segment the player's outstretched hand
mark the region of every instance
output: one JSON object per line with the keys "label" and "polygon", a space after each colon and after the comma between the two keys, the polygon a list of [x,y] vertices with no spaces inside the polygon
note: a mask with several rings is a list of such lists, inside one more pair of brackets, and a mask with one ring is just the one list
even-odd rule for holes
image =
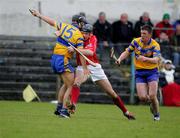
{"label": "player's outstretched hand", "polygon": [[60,31],[55,31],[54,33],[58,38],[61,34]]}
{"label": "player's outstretched hand", "polygon": [[119,58],[114,62],[119,65],[120,65],[121,61]]}
{"label": "player's outstretched hand", "polygon": [[33,16],[40,17],[40,13],[37,11],[33,9],[29,9],[30,12]]}

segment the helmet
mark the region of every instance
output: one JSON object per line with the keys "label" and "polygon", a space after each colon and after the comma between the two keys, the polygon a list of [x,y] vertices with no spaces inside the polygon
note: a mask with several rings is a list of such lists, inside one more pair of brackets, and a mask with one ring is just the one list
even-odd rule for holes
{"label": "helmet", "polygon": [[72,22],[77,22],[79,25],[79,23],[82,24],[83,23],[84,24],[88,23],[87,22],[84,16],[78,15],[74,15],[72,18]]}
{"label": "helmet", "polygon": [[90,24],[86,24],[82,27],[81,31],[84,32],[90,33],[93,32],[93,26]]}

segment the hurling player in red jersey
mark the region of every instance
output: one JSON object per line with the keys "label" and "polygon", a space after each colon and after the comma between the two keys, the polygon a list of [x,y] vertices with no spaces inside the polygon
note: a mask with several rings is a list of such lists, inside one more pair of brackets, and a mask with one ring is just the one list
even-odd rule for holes
{"label": "hurling player in red jersey", "polygon": [[[84,49],[81,49],[81,52],[85,55],[91,60],[95,63],[96,63],[96,67],[93,66],[86,62],[88,68],[91,73],[90,76],[93,82],[94,82],[102,88],[112,99],[115,105],[117,105],[122,111],[125,117],[126,117],[130,120],[134,120],[135,119],[134,115],[127,110],[122,100],[121,99],[113,89],[107,77],[104,72],[104,71],[99,63],[98,59],[96,54],[97,42],[96,36],[92,34],[93,28],[93,26],[89,24],[85,24],[81,31],[83,35],[84,39]],[[71,105],[69,106],[70,110],[70,111],[74,112],[75,110],[76,103],[77,103],[80,92],[80,85],[88,79],[88,77],[84,77],[83,72],[83,68],[80,61],[79,56],[77,53],[77,63],[78,67],[76,69],[76,76],[73,88],[71,92]],[[69,48],[69,52],[73,52],[73,48]]]}

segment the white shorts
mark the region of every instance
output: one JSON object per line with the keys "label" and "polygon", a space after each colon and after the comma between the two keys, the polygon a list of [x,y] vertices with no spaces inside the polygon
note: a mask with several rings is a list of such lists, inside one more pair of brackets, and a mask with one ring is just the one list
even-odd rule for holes
{"label": "white shorts", "polygon": [[[100,80],[108,79],[107,78],[107,77],[104,72],[104,71],[101,66],[101,65],[97,63],[96,66],[97,67],[95,67],[91,65],[89,65],[87,66],[91,73],[90,76],[93,82]],[[83,70],[82,66],[78,66],[76,69],[76,70],[83,71]]]}

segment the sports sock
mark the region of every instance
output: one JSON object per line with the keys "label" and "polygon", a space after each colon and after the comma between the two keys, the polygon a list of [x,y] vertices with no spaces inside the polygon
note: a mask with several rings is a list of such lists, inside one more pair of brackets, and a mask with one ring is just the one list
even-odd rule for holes
{"label": "sports sock", "polygon": [[122,111],[124,113],[128,112],[127,111],[126,107],[125,107],[123,102],[119,96],[115,98],[113,98],[113,100],[114,104],[118,106]]}
{"label": "sports sock", "polygon": [[71,103],[76,105],[77,104],[80,93],[80,88],[77,86],[73,86],[71,93]]}
{"label": "sports sock", "polygon": [[152,102],[153,109],[155,114],[158,113],[159,113],[159,103],[157,98],[155,98]]}
{"label": "sports sock", "polygon": [[57,106],[56,110],[59,111],[62,109],[63,104],[62,103],[58,103]]}

